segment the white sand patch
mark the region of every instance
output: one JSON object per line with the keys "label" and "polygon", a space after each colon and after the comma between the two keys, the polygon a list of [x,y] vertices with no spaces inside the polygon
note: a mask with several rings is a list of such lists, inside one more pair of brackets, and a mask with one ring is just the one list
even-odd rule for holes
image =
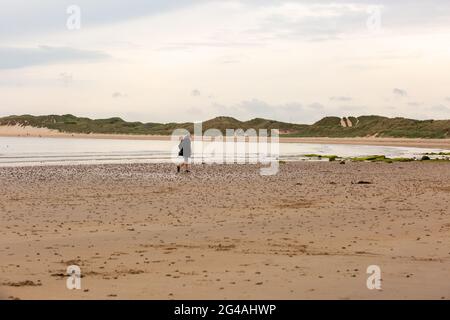
{"label": "white sand patch", "polygon": [[33,126],[8,125],[10,126],[0,126],[0,135],[3,136],[41,136],[64,135],[64,134],[56,130],[45,128],[31,127]]}

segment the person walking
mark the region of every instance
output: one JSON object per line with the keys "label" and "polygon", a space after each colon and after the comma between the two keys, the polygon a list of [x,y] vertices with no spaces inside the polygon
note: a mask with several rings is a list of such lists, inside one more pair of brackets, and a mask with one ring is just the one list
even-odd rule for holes
{"label": "person walking", "polygon": [[191,138],[190,134],[188,134],[183,138],[182,138],[179,144],[179,156],[183,156],[183,163],[178,165],[177,166],[177,172],[179,173],[184,166],[185,168],[185,172],[189,173],[190,172],[189,167],[189,160],[191,157]]}

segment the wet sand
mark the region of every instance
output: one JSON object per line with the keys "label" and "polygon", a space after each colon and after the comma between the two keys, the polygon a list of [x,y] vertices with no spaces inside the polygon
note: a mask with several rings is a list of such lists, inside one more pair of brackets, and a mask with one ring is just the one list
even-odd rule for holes
{"label": "wet sand", "polygon": [[[362,145],[394,146],[401,147],[436,148],[440,148],[450,150],[450,139],[423,139],[401,138],[360,137],[352,138],[338,138],[316,137],[281,137],[279,141],[285,143],[299,143],[322,144],[339,144]],[[45,128],[39,128],[27,126],[26,127],[18,126],[0,126],[0,137],[34,137],[57,138],[71,138],[94,139],[109,139],[132,140],[171,140],[171,136],[165,135],[138,135],[116,134],[90,134],[68,133],[61,132]]]}
{"label": "wet sand", "polygon": [[[27,167],[19,168],[0,168],[0,298],[9,299],[339,299],[450,299],[450,165],[446,163],[348,163],[343,165],[336,162],[294,162],[281,165],[279,175],[261,177],[256,165],[197,165],[190,174],[177,175],[172,165],[156,164]],[[73,264],[80,265],[83,277],[81,290],[66,290],[66,267]],[[366,267],[377,264],[382,270],[382,290],[368,290],[366,286]]]}

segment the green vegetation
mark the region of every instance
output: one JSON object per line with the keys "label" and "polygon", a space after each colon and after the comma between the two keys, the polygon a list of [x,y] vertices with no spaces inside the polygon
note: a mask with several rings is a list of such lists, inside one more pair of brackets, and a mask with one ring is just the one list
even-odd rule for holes
{"label": "green vegetation", "polygon": [[345,127],[341,126],[341,119],[338,117],[326,117],[312,125],[300,128],[295,132],[289,133],[284,136],[297,137],[389,137],[416,138],[450,138],[450,120],[424,120],[424,121],[402,118],[390,118],[378,116],[363,116],[359,117],[347,117],[352,123],[352,127]]}
{"label": "green vegetation", "polygon": [[[28,126],[52,129],[68,133],[90,133],[113,134],[130,134],[153,135],[170,135],[176,129],[186,129],[192,132],[194,127],[192,123],[168,123],[164,124],[158,123],[127,122],[120,118],[96,119],[95,120],[87,118],[74,116],[70,114],[65,115],[32,116],[32,115],[11,116],[0,118],[0,125],[13,125]],[[242,122],[230,117],[218,117],[211,120],[205,121],[202,125],[203,131],[210,129],[219,129],[224,135],[226,129],[241,129],[245,130],[252,129],[271,129],[294,130],[301,125],[292,124],[269,120],[261,119],[254,119],[246,122]]]}
{"label": "green vegetation", "polygon": [[415,159],[411,158],[389,158],[383,155],[371,155],[373,156],[360,157],[356,157],[350,158],[351,161],[360,162],[364,161],[377,162],[385,162],[389,163],[398,162],[406,162],[415,161]]}
{"label": "green vegetation", "polygon": [[320,159],[325,158],[330,160],[328,161],[334,161],[339,157],[336,155],[327,155],[311,154],[305,154],[304,157],[313,158],[318,158]]}
{"label": "green vegetation", "polygon": [[[450,138],[450,120],[426,120],[422,121],[402,118],[389,118],[378,116],[363,116],[359,117],[347,117],[346,122],[352,125],[345,127],[341,125],[341,117],[326,117],[311,125],[288,123],[265,119],[257,118],[247,121],[240,121],[231,117],[219,117],[203,122],[203,131],[214,128],[225,134],[225,129],[241,129],[245,130],[252,129],[280,129],[280,137],[392,137],[415,138]],[[175,128],[182,128],[193,132],[193,123],[155,123],[127,122],[120,118],[97,119],[95,120],[68,114],[62,115],[34,116],[30,115],[12,116],[0,118],[0,125],[15,125],[41,127],[57,130],[61,132],[74,133],[134,134],[170,135]]]}
{"label": "green vegetation", "polygon": [[385,161],[389,163],[396,162],[407,162],[416,161],[416,159],[409,158],[405,158],[399,157],[397,158],[386,158],[386,160]]}
{"label": "green vegetation", "polygon": [[122,119],[117,117],[105,119],[99,119],[93,120],[88,118],[78,117],[68,114],[69,115],[30,116],[32,115],[12,116],[0,118],[0,125],[14,125],[29,126],[52,129],[68,133],[91,133],[114,134],[169,134],[174,128],[190,128],[190,124],[167,124],[132,122],[127,122]]}
{"label": "green vegetation", "polygon": [[345,158],[334,155],[330,155],[308,154],[304,154],[303,156],[308,158],[329,159],[329,161],[334,161],[337,159],[347,160],[355,162],[380,162],[389,163],[404,162],[421,161],[450,162],[450,158],[439,158],[433,159],[425,155],[419,159],[413,158],[406,158],[402,157],[390,158],[383,155],[372,155],[361,157],[355,157]]}
{"label": "green vegetation", "polygon": [[425,155],[435,155],[446,156],[450,156],[450,152],[440,152],[438,153],[425,153]]}
{"label": "green vegetation", "polygon": [[355,161],[383,161],[387,159],[384,155],[371,155],[373,156],[357,157],[350,158],[350,160]]}
{"label": "green vegetation", "polygon": [[422,156],[421,160],[424,161],[450,161],[450,152],[440,152],[438,153],[426,153]]}
{"label": "green vegetation", "polygon": [[399,157],[393,158],[386,157],[385,155],[372,155],[361,157],[354,157],[346,158],[333,155],[308,154],[307,154],[302,155],[308,158],[329,159],[329,161],[335,161],[336,159],[347,160],[355,162],[378,162],[391,163],[402,162],[423,161],[446,162],[450,162],[450,158],[431,158],[426,155],[422,156],[420,159]]}

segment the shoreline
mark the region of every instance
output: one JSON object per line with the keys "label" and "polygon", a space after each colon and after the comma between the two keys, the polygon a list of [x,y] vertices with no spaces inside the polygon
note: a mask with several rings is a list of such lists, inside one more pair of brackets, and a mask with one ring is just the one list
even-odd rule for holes
{"label": "shoreline", "polygon": [[[442,163],[395,163],[387,165],[374,165],[370,163],[299,162],[283,164],[278,174],[269,178],[259,175],[259,165],[225,166],[216,165],[194,166],[191,174],[176,174],[172,165],[155,164],[9,168],[0,168],[0,178],[3,182],[0,203],[4,214],[0,215],[0,299],[264,299],[449,299],[448,269],[444,267],[450,262],[448,234],[450,226],[442,217],[448,208],[450,166]],[[382,267],[383,291],[367,290],[367,267],[374,264]],[[67,290],[65,273],[69,265],[79,265],[82,273],[81,290]],[[189,207],[182,204],[179,199],[189,199]]]}
{"label": "shoreline", "polygon": [[[280,137],[279,140],[282,143],[295,143],[318,144],[337,144],[360,145],[392,146],[397,147],[435,148],[438,148],[450,150],[450,139],[434,139],[412,138],[390,138],[368,137],[342,138],[316,137]],[[86,139],[126,140],[148,140],[171,141],[171,136],[166,135],[142,135],[120,134],[105,134],[97,133],[93,134],[75,133],[66,133],[44,128],[13,126],[0,126],[0,137],[22,137],[45,138],[63,138]]]}

